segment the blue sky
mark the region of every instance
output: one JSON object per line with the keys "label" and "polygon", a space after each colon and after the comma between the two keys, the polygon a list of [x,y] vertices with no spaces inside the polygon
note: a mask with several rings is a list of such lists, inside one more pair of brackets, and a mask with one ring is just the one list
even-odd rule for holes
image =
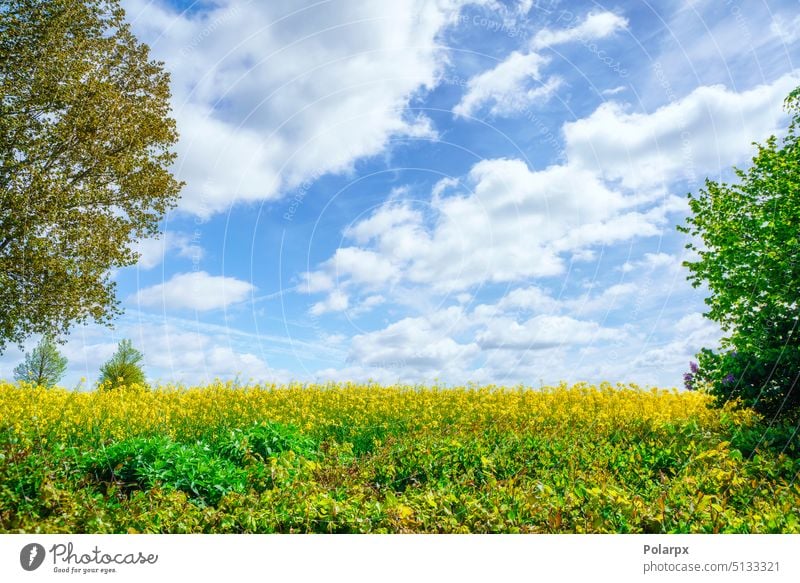
{"label": "blue sky", "polygon": [[[151,381],[197,383],[219,378],[261,381],[353,381],[527,384],[605,380],[677,387],[693,353],[719,342],[720,330],[702,317],[704,292],[686,283],[684,238],[674,230],[687,214],[686,193],[700,187],[705,177],[729,179],[731,165],[745,165],[754,152],[751,144],[785,128],[782,100],[800,81],[800,19],[795,1],[531,2],[476,0],[322,1],[318,2],[229,0],[210,2],[124,0],[132,28],[172,73],[174,114],[181,134],[175,174],[187,183],[179,206],[164,219],[162,238],[139,243],[140,263],[114,273],[125,314],[112,330],[91,325],[75,329],[63,349],[71,363],[65,386],[91,385],[120,338],[129,338],[144,352]],[[0,357],[0,376],[8,377],[23,353],[12,348]]]}

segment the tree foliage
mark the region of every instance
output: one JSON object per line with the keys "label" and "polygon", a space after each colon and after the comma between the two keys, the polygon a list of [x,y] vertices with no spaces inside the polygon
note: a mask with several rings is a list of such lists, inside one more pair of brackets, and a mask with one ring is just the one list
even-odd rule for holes
{"label": "tree foliage", "polygon": [[143,355],[140,351],[133,347],[132,343],[128,338],[119,342],[117,351],[101,368],[98,384],[101,388],[110,389],[134,385],[144,385],[146,381],[144,372],[141,366]]}
{"label": "tree foliage", "polygon": [[689,279],[695,287],[705,283],[710,291],[707,316],[720,324],[726,334],[719,354],[705,348],[699,355],[697,380],[706,382],[721,401],[738,397],[764,414],[775,415],[788,413],[800,406],[800,328],[800,193],[800,90],[799,86],[786,99],[785,108],[792,117],[786,134],[781,140],[773,136],[760,146],[748,170],[734,169],[739,182],[730,184],[708,180],[697,196],[690,195],[689,203],[693,214],[680,230],[700,239],[686,246],[697,252],[698,260],[683,263],[690,269]]}
{"label": "tree foliage", "polygon": [[134,264],[138,257],[129,245],[135,240],[154,235],[165,212],[175,204],[181,186],[168,171],[175,155],[171,150],[177,140],[175,122],[170,116],[169,78],[161,63],[150,59],[148,46],[138,42],[127,25],[117,0],[5,0],[0,6],[0,352],[8,342],[20,343],[32,333],[66,332],[72,324],[92,320],[106,325],[119,311],[109,270]]}
{"label": "tree foliage", "polygon": [[26,353],[23,361],[14,370],[14,380],[30,382],[39,386],[51,387],[57,384],[64,376],[68,360],[59,353],[55,340],[49,335],[45,335],[31,353]]}

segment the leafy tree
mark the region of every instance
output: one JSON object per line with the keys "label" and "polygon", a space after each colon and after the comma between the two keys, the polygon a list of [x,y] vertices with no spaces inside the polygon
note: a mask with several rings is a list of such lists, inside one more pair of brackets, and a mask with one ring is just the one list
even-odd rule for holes
{"label": "leafy tree", "polygon": [[134,347],[129,339],[125,339],[119,342],[117,351],[112,356],[100,369],[100,377],[98,383],[100,387],[110,389],[133,385],[144,385],[146,381],[141,365],[143,354]]}
{"label": "leafy tree", "polygon": [[739,397],[744,403],[767,415],[784,415],[800,407],[800,327],[800,135],[800,86],[786,98],[785,107],[792,117],[786,134],[781,140],[772,135],[758,150],[749,170],[734,169],[739,182],[731,184],[707,180],[697,196],[690,195],[691,216],[680,230],[702,240],[686,245],[697,252],[698,260],[683,263],[690,269],[689,279],[695,287],[705,283],[711,292],[705,303],[711,308],[706,315],[720,324],[726,333],[720,354],[705,348],[698,356],[697,381],[704,381],[720,402]]}
{"label": "leafy tree", "polygon": [[4,0],[0,5],[0,351],[10,342],[19,344],[32,333],[65,333],[73,324],[90,320],[106,325],[120,312],[109,270],[134,264],[138,257],[129,244],[138,239],[154,235],[165,212],[175,204],[182,184],[175,180],[168,169],[176,156],[171,150],[177,140],[175,121],[169,117],[169,78],[161,63],[150,59],[148,46],[138,42],[127,25],[117,0]]}
{"label": "leafy tree", "polygon": [[45,335],[31,353],[26,353],[23,361],[14,370],[14,378],[19,381],[26,381],[40,386],[51,387],[57,384],[63,376],[67,367],[67,359],[60,354],[55,341],[50,335]]}

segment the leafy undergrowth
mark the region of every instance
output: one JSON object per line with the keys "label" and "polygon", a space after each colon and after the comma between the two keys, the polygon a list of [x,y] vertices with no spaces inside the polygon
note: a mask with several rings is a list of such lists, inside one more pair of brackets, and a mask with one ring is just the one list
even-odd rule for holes
{"label": "leafy undergrowth", "polygon": [[87,393],[0,384],[0,532],[123,532],[534,532],[800,532],[800,441],[796,427],[770,425],[748,411],[710,408],[706,394],[638,389],[633,386],[562,386],[540,390],[489,387],[460,389],[342,385],[236,388],[221,384],[195,388],[126,389]]}

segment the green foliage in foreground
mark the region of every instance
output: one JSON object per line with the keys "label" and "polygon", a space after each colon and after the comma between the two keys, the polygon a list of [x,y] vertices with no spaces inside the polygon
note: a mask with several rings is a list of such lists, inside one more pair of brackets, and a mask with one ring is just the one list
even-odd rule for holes
{"label": "green foliage in foreground", "polygon": [[767,424],[748,411],[709,409],[710,398],[697,392],[675,393],[606,386],[545,389],[431,389],[364,386],[280,387],[234,389],[219,385],[195,389],[123,390],[82,393],[0,384],[0,532],[65,533],[268,533],[337,532],[670,533],[675,532],[800,533],[800,444],[795,426]]}

